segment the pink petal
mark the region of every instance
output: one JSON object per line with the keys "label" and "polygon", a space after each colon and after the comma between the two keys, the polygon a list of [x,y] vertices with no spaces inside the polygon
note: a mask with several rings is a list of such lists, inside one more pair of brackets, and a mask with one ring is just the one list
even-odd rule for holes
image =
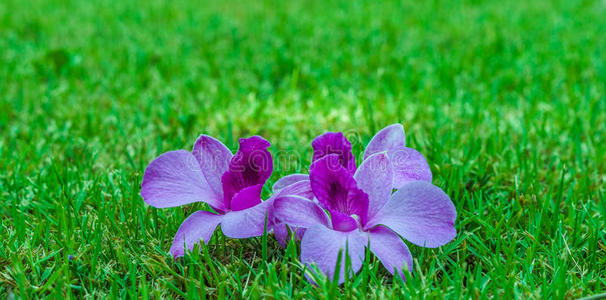
{"label": "pink petal", "polygon": [[371,217],[375,215],[383,206],[388,200],[392,191],[392,187],[393,173],[390,161],[386,153],[377,153],[367,158],[359,167],[354,176],[358,187],[368,195],[369,201],[368,216]]}
{"label": "pink petal", "polygon": [[405,134],[403,126],[400,124],[393,124],[384,128],[378,132],[371,140],[365,149],[364,158],[365,159],[376,153],[387,151],[389,152],[403,149],[405,146]]}
{"label": "pink petal", "polygon": [[261,192],[264,185],[261,184],[250,186],[245,188],[236,193],[232,199],[230,205],[231,210],[238,211],[246,209],[254,206],[261,203]]}
{"label": "pink petal", "polygon": [[397,189],[409,182],[420,180],[431,182],[432,176],[429,166],[422,154],[411,148],[405,148],[405,133],[402,124],[393,124],[379,131],[372,139],[369,143],[365,151],[364,156],[365,160],[374,154],[386,151],[391,162],[393,170],[393,188]]}
{"label": "pink petal", "polygon": [[185,251],[184,244],[191,251],[196,243],[199,243],[201,239],[205,244],[210,240],[215,229],[220,222],[223,216],[204,211],[197,211],[191,215],[182,223],[177,232],[170,250],[171,254],[175,257],[183,256]]}
{"label": "pink petal", "polygon": [[310,227],[317,224],[321,224],[325,226],[329,225],[329,219],[324,210],[312,201],[295,195],[283,196],[275,199],[274,204],[274,215],[276,219],[291,226],[305,228]]}
{"label": "pink petal", "polygon": [[361,267],[365,257],[365,248],[368,243],[367,235],[357,230],[349,232],[343,232],[332,230],[322,225],[316,225],[306,230],[301,243],[301,261],[306,265],[308,269],[315,273],[313,266],[314,264],[320,271],[331,279],[336,268],[339,251],[342,251],[340,276],[339,283],[343,283],[345,276],[345,254],[347,253],[351,262],[351,268],[354,274],[358,272]]}
{"label": "pink petal", "polygon": [[[267,201],[273,201],[280,197],[292,195],[298,196],[309,200],[314,198],[311,188],[309,180],[302,180],[289,185],[278,191]],[[277,221],[275,210],[273,213],[272,223],[274,224],[273,229],[276,240],[284,247],[285,247],[289,238],[288,230],[286,229],[287,225],[278,220]],[[296,231],[295,239],[300,240],[305,232],[305,228],[292,228],[291,226],[291,231]],[[275,202],[274,205],[275,208]]]}
{"label": "pink petal", "polygon": [[204,202],[210,204],[211,206],[221,208],[224,204],[215,194],[204,177],[199,165],[194,156],[189,152],[182,150],[166,152],[153,160],[147,167],[144,173],[141,185],[141,195],[145,203],[154,207],[161,208],[179,206],[195,202]]}
{"label": "pink petal", "polygon": [[313,190],[312,192],[310,181],[308,180],[303,180],[294,183],[283,188],[274,193],[270,199],[280,197],[280,196],[295,195],[308,199],[313,199],[314,197]]}
{"label": "pink petal", "polygon": [[384,227],[380,226],[373,229],[369,232],[370,249],[381,261],[384,267],[393,275],[395,270],[397,269],[399,274],[402,279],[405,279],[402,270],[407,270],[408,272],[412,272],[412,268],[413,260],[409,250],[406,245],[398,235]]}
{"label": "pink petal", "polygon": [[292,174],[285,176],[276,181],[273,186],[273,192],[276,193],[281,190],[288,186],[300,181],[309,180],[309,175],[305,174]]}
{"label": "pink petal", "polygon": [[271,222],[273,206],[273,201],[264,201],[257,205],[240,211],[231,211],[226,213],[221,223],[223,233],[228,237],[233,238],[248,238],[263,235],[264,232],[266,216],[268,221],[267,227],[267,231],[271,230],[272,226]]}
{"label": "pink petal", "polygon": [[208,135],[200,135],[193,147],[192,154],[198,161],[203,174],[212,189],[219,199],[223,199],[223,189],[221,181],[221,178],[224,173],[228,171],[230,162],[233,156],[230,150],[222,143],[218,140]]}
{"label": "pink petal", "polygon": [[397,151],[392,151],[388,153],[391,162],[393,166],[394,173],[393,182],[394,188],[398,189],[408,182],[421,180],[431,183],[432,179],[432,175],[431,170],[426,160],[422,154],[416,150],[411,148],[404,148]]}
{"label": "pink petal", "polygon": [[452,240],[456,235],[456,231],[454,227],[454,223],[456,219],[456,211],[455,207],[447,195],[439,188],[425,181],[415,181],[406,184],[399,190],[395,192],[385,205],[367,225],[366,228],[370,228],[375,225],[381,224],[386,226],[407,240],[417,245],[432,248],[441,246]]}

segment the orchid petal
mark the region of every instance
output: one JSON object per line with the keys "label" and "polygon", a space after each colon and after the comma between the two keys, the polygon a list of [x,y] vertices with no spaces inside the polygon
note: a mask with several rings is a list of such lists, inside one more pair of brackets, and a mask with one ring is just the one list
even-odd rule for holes
{"label": "orchid petal", "polygon": [[412,271],[412,267],[413,261],[412,256],[407,246],[398,235],[385,227],[379,226],[369,231],[369,241],[370,249],[381,261],[384,267],[393,275],[395,270],[397,269],[398,273],[402,279],[406,279],[402,271],[403,270]]}
{"label": "orchid petal", "polygon": [[144,173],[141,185],[141,195],[145,203],[153,207],[162,208],[179,206],[195,202],[204,202],[209,204],[214,207],[222,208],[223,204],[213,191],[204,177],[199,165],[194,156],[189,152],[181,150],[164,153],[152,161],[147,167]]}
{"label": "orchid petal", "polygon": [[295,195],[288,196],[283,196],[274,200],[274,215],[276,219],[291,226],[305,228],[310,227],[317,224],[321,224],[325,226],[329,225],[329,219],[324,210],[312,201]]}
{"label": "orchid petal", "polygon": [[406,184],[402,188],[395,192],[382,209],[369,222],[366,227],[369,228],[375,225],[381,224],[386,226],[407,240],[417,245],[432,248],[441,246],[452,240],[456,235],[456,231],[454,225],[456,218],[456,210],[454,205],[446,194],[439,188],[431,184],[424,181],[415,181]]}
{"label": "orchid petal", "polygon": [[387,151],[389,152],[401,150],[405,147],[405,132],[403,126],[400,124],[393,124],[384,128],[378,132],[376,134],[371,140],[365,149],[364,158],[365,159],[376,153]]}
{"label": "orchid petal", "polygon": [[285,176],[276,181],[273,186],[273,192],[276,193],[288,186],[298,182],[301,181],[309,180],[309,175],[305,174],[292,174]]}
{"label": "orchid petal", "polygon": [[337,263],[340,250],[342,255],[340,262],[339,283],[343,282],[345,277],[346,253],[351,261],[351,268],[354,274],[358,272],[361,267],[365,257],[365,248],[368,243],[367,235],[357,230],[349,232],[342,232],[333,230],[319,224],[307,229],[301,243],[301,261],[315,274],[313,266],[314,264],[320,271],[332,280]]}
{"label": "orchid petal", "polygon": [[205,244],[210,240],[215,229],[221,221],[223,216],[204,211],[197,211],[188,217],[180,226],[174,238],[174,240],[170,250],[170,253],[175,257],[183,256],[185,252],[185,245],[191,251],[196,243],[199,243],[201,239]]}
{"label": "orchid petal", "polygon": [[339,163],[352,174],[356,172],[356,165],[355,158],[352,153],[351,143],[347,139],[341,132],[328,132],[315,138],[312,143],[312,147],[314,151],[312,162],[314,162],[330,154],[337,154],[339,158]]}
{"label": "orchid petal", "polygon": [[369,196],[368,216],[370,217],[374,216],[383,206],[388,200],[392,191],[392,187],[393,173],[390,161],[386,153],[383,152],[371,155],[359,167],[354,176],[357,186]]}
{"label": "orchid petal", "polygon": [[281,196],[296,195],[310,200],[314,198],[313,192],[311,188],[310,180],[303,180],[294,183],[285,187],[285,188],[281,189],[272,196],[274,199]]}
{"label": "orchid petal", "polygon": [[405,147],[405,133],[402,124],[393,124],[382,129],[372,138],[365,150],[364,156],[364,160],[377,153],[386,151],[393,167],[393,188],[397,189],[409,182],[420,180],[431,182],[432,176],[430,168],[426,160],[421,153],[411,148]]}
{"label": "orchid petal", "polygon": [[394,174],[394,180],[393,182],[394,188],[398,189],[408,182],[421,180],[431,183],[432,179],[432,175],[431,170],[424,156],[416,150],[411,148],[404,148],[397,151],[393,151],[389,152],[389,157],[393,166]]}
{"label": "orchid petal", "polygon": [[229,170],[229,164],[233,156],[230,150],[222,143],[218,140],[208,135],[200,135],[193,146],[192,154],[198,161],[203,174],[206,180],[219,199],[223,199],[223,189],[221,181],[222,175]]}
{"label": "orchid petal", "polygon": [[271,222],[273,210],[273,201],[264,201],[257,205],[240,211],[231,211],[226,213],[221,223],[223,233],[228,237],[233,238],[248,238],[263,235],[265,229],[266,221],[267,219],[267,231],[271,231]]}

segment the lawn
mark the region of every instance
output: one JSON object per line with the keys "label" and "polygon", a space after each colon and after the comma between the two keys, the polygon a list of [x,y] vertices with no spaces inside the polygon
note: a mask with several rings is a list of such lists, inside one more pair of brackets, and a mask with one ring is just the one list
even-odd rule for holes
{"label": "lawn", "polygon": [[[335,298],[576,298],[606,292],[606,1],[207,1],[101,1],[5,0],[0,2],[0,241],[0,297],[135,298]],[[278,157],[273,174],[264,190],[265,199],[271,194],[271,183],[291,172],[306,172],[312,157],[311,139],[326,131],[343,131],[352,141],[357,159],[376,130],[395,122],[405,125],[408,145],[425,154],[433,173],[433,182],[448,194],[457,208],[457,238],[440,248],[428,249],[408,244],[414,257],[414,273],[404,282],[394,279],[370,253],[360,272],[340,286],[324,282],[315,287],[304,278],[296,242],[283,251],[272,235],[244,240],[226,239],[219,230],[201,250],[176,261],[168,253],[174,234],[182,221],[202,204],[160,210],[144,204],[139,194],[142,175],[149,161],[165,151],[191,148],[199,133],[215,136],[235,151],[239,137],[261,135],[272,143],[271,152]]]}

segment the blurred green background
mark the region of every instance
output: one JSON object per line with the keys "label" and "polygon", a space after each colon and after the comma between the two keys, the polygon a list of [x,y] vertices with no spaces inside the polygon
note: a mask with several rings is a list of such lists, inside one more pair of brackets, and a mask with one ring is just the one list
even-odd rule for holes
{"label": "blurred green background", "polygon": [[[4,0],[0,2],[0,226],[0,296],[153,297],[335,297],[497,297],[570,298],[605,292],[606,138],[606,1],[299,1],[26,1]],[[364,266],[365,273],[338,289],[308,285],[297,266],[296,253],[289,257],[271,238],[268,261],[260,259],[261,239],[241,241],[225,240],[218,231],[203,255],[174,262],[166,252],[181,221],[200,206],[159,210],[145,206],[138,194],[141,176],[149,160],[166,151],[191,148],[199,133],[214,135],[235,150],[238,137],[259,134],[271,141],[273,152],[297,151],[301,163],[275,169],[271,181],[310,164],[310,140],[324,131],[346,131],[353,137],[357,153],[380,127],[400,121],[406,128],[408,145],[421,151],[431,164],[435,183],[448,193],[459,211],[456,240],[439,249],[410,248],[415,259],[415,273],[406,283],[394,282],[375,258]]]}

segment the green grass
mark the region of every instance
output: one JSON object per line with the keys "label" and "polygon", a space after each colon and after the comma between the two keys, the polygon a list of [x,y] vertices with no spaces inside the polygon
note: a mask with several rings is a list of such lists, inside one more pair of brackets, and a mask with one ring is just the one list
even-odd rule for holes
{"label": "green grass", "polygon": [[[572,298],[606,292],[606,64],[606,2],[600,1],[224,1],[197,3],[193,1],[31,1],[0,0],[0,241],[0,297],[133,297],[330,298],[338,297],[371,298]],[[317,288],[305,281],[294,242],[284,251],[270,235],[265,249],[263,238],[231,241],[217,231],[207,247],[176,262],[167,254],[174,234],[185,217],[201,205],[159,210],[145,205],[139,195],[141,176],[148,162],[165,151],[190,148],[200,132],[215,136],[235,150],[238,137],[259,134],[272,141],[272,151],[280,157],[270,183],[288,173],[305,170],[311,160],[310,141],[324,131],[346,131],[358,155],[377,129],[397,121],[406,126],[407,144],[421,151],[429,160],[435,183],[449,195],[458,209],[456,240],[435,250],[409,246],[415,259],[414,275],[405,282],[395,281],[371,254],[359,274],[340,287],[323,282]]]}

